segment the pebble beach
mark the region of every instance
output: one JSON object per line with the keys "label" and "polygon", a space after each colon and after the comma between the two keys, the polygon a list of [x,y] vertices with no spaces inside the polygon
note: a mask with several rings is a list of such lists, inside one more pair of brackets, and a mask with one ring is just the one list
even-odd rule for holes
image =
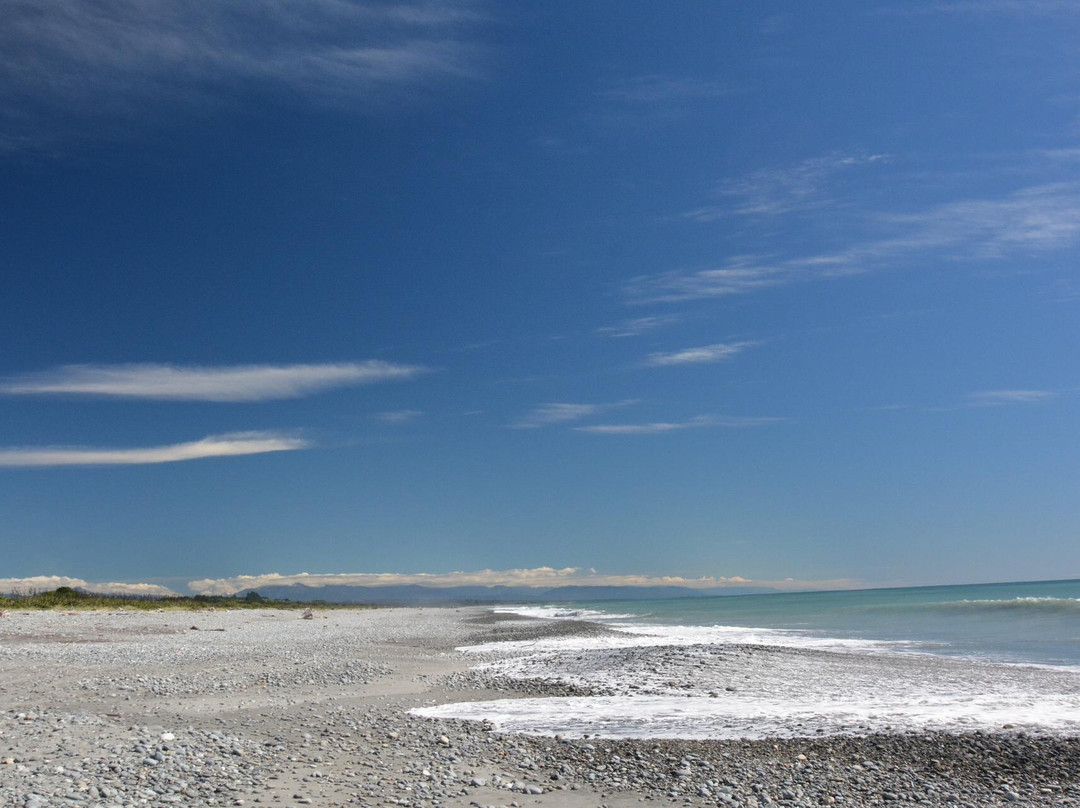
{"label": "pebble beach", "polygon": [[455,702],[578,695],[575,684],[555,678],[510,678],[477,671],[459,647],[607,630],[587,622],[514,619],[473,608],[316,611],[307,621],[296,611],[257,610],[221,611],[9,612],[0,619],[0,805],[21,808],[144,806],[510,806],[744,806],[893,805],[897,806],[1080,805],[1080,737],[1017,731],[955,733],[931,732],[744,740],[614,739],[542,737],[497,732],[490,723],[426,718],[409,711]]}

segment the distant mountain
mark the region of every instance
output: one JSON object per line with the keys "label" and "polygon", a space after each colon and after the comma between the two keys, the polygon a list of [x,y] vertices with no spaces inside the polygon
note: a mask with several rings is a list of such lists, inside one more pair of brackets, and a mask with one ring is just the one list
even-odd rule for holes
{"label": "distant mountain", "polygon": [[297,584],[260,587],[239,592],[239,598],[254,590],[266,598],[305,602],[354,603],[385,605],[436,605],[478,603],[543,603],[581,601],[649,600],[679,598],[691,598],[768,593],[777,591],[766,587],[732,587],[705,589],[671,586],[638,587],[634,586],[566,586],[548,589],[539,589],[527,587],[486,586],[427,587],[420,585],[357,586],[333,585],[318,587]]}

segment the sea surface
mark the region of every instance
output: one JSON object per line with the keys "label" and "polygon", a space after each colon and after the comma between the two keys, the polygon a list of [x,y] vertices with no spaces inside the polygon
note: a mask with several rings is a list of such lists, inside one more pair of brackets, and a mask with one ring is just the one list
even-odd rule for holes
{"label": "sea surface", "polygon": [[[548,607],[531,612],[539,616],[591,615],[615,626],[621,624],[657,626],[730,627],[733,635],[757,641],[788,645],[819,645],[833,640],[852,641],[867,640],[891,643],[897,651],[914,651],[994,661],[1080,666],[1080,580],[1057,581],[730,596],[576,605],[570,608]],[[743,634],[740,630],[767,629]]]}
{"label": "sea surface", "polygon": [[1080,580],[758,595],[509,607],[503,611],[539,618],[588,620],[607,629],[588,635],[467,647],[478,668],[513,678],[557,680],[580,688],[581,696],[501,700],[423,708],[421,714],[488,721],[501,731],[581,737],[756,738],[923,731],[1004,731],[1080,735]]}

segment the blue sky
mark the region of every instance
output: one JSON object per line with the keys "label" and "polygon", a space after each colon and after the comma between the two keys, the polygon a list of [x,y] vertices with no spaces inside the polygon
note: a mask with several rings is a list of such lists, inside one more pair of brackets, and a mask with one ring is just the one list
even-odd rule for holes
{"label": "blue sky", "polygon": [[1077,4],[1044,0],[704,3],[242,2],[15,0],[0,27],[0,239],[5,257],[0,312],[0,579],[42,576],[225,589],[237,575],[429,573],[431,582],[693,580],[790,586],[919,584],[1080,576],[1080,376],[1080,60]]}

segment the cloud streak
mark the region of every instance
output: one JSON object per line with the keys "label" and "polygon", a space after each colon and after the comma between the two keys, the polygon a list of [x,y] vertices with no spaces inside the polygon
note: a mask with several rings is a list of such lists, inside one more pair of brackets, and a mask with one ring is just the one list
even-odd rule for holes
{"label": "cloud streak", "polygon": [[422,417],[424,413],[420,410],[406,409],[383,412],[375,414],[374,418],[384,423],[392,425],[403,425],[414,421]]}
{"label": "cloud streak", "polygon": [[648,355],[642,363],[645,367],[666,367],[719,362],[728,360],[747,349],[760,343],[749,341],[731,343],[723,343],[685,349],[669,353],[655,352]]}
{"label": "cloud streak", "polygon": [[102,466],[159,464],[218,457],[231,457],[305,449],[311,446],[307,441],[273,432],[243,432],[207,437],[197,441],[161,446],[138,448],[42,447],[16,447],[0,448],[0,467],[15,468],[35,468],[77,466]]}
{"label": "cloud streak", "polygon": [[692,272],[674,271],[652,275],[639,276],[629,280],[623,288],[625,298],[629,304],[660,303],[671,303],[747,294],[790,283],[795,279],[796,271],[793,267],[740,257],[732,260],[726,266]]}
{"label": "cloud streak", "polygon": [[476,78],[478,49],[469,34],[481,18],[467,3],[449,4],[408,0],[386,3],[361,0],[278,0],[273,3],[229,2],[198,3],[175,0],[10,0],[4,6],[4,24],[0,29],[0,100],[10,148],[22,137],[35,137],[61,120],[111,118],[140,123],[151,111],[159,113],[213,103],[235,91],[282,90],[308,101],[364,107],[415,100],[418,93],[451,80]]}
{"label": "cloud streak", "polygon": [[887,155],[865,155],[832,154],[809,159],[788,167],[759,170],[741,178],[720,183],[715,192],[726,204],[698,208],[682,214],[683,218],[703,222],[734,215],[749,216],[774,216],[800,210],[821,207],[833,201],[827,193],[834,177],[841,172],[887,160]]}
{"label": "cloud streak", "polygon": [[927,249],[946,249],[959,258],[1002,258],[1015,253],[1048,251],[1062,248],[1074,243],[1080,235],[1080,185],[1069,183],[1053,183],[1021,189],[1004,198],[964,200],[940,205],[924,212],[883,216],[880,221],[908,230],[899,236],[855,247],[840,256],[841,260],[852,261],[883,259]]}
{"label": "cloud streak", "polygon": [[1024,17],[1077,16],[1080,10],[1072,0],[941,0],[922,5],[904,4],[877,12],[897,16],[913,16],[933,14],[952,14],[978,16],[997,14],[1019,15]]}
{"label": "cloud streak", "polygon": [[612,338],[626,338],[639,336],[645,333],[671,325],[679,322],[679,318],[671,316],[646,316],[627,320],[613,326],[607,326],[596,329],[596,335]]}
{"label": "cloud streak", "polygon": [[911,264],[913,259],[925,257],[948,262],[997,259],[1040,254],[1071,247],[1080,239],[1080,183],[1054,183],[1023,188],[1001,198],[958,200],[910,213],[878,214],[874,224],[893,235],[860,241],[838,250],[792,257],[738,256],[719,267],[693,271],[674,271],[635,277],[624,283],[623,292],[627,304],[672,303],[747,294],[794,283],[829,280]]}
{"label": "cloud streak", "polygon": [[445,573],[317,573],[240,575],[228,578],[204,579],[189,582],[188,588],[196,594],[229,595],[248,589],[270,586],[304,585],[310,587],[339,586],[377,586],[418,585],[430,587],[473,586],[517,586],[544,588],[573,585],[614,586],[683,586],[691,588],[761,586],[790,589],[850,588],[858,584],[849,580],[817,581],[798,581],[791,579],[780,581],[757,581],[739,576],[710,576],[694,577],[647,575],[615,575],[603,574],[591,569],[539,567],[528,569],[461,571]]}
{"label": "cloud streak", "polygon": [[1025,404],[1045,402],[1057,395],[1051,391],[1027,389],[1006,389],[1002,390],[983,391],[972,393],[968,396],[969,406],[998,406],[1012,404]]}
{"label": "cloud streak", "polygon": [[575,431],[605,435],[643,435],[658,434],[693,429],[713,427],[718,428],[749,428],[784,423],[785,419],[769,417],[746,417],[702,415],[685,421],[677,422],[659,422],[628,424],[610,424],[590,425],[574,427]]}
{"label": "cloud streak", "polygon": [[297,398],[332,389],[380,382],[410,379],[427,371],[424,367],[372,360],[364,362],[328,364],[278,365],[250,365],[215,367],[183,366],[160,364],[94,365],[72,365],[0,380],[0,395],[74,395],[217,402],[245,402]]}
{"label": "cloud streak", "polygon": [[580,420],[594,415],[634,404],[637,400],[625,400],[619,402],[604,404],[563,403],[546,403],[540,405],[510,425],[513,429],[533,429]]}

